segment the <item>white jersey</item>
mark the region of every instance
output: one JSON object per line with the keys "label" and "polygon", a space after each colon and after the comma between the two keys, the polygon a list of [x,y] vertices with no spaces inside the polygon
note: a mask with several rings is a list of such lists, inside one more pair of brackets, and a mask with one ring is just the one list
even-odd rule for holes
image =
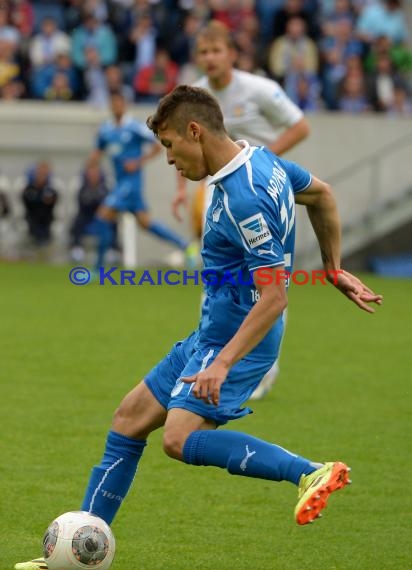
{"label": "white jersey", "polygon": [[253,145],[263,145],[270,146],[279,136],[283,130],[295,124],[303,118],[303,113],[287,96],[279,84],[270,79],[235,69],[232,72],[232,79],[229,85],[222,89],[216,90],[211,87],[207,76],[202,77],[193,85],[207,89],[218,101],[223,113],[225,126],[230,137],[234,140],[244,139]]}

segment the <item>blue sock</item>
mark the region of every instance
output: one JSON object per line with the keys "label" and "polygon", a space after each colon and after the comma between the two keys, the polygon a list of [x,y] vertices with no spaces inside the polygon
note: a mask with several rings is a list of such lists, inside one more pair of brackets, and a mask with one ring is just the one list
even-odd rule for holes
{"label": "blue sock", "polygon": [[287,480],[297,485],[302,474],[308,474],[316,470],[321,465],[311,463],[309,460],[291,453],[283,448],[243,433],[232,431],[201,430],[192,432],[185,443],[183,451],[183,460],[187,463],[195,465],[215,466],[227,469],[229,473],[239,475],[277,481]]}
{"label": "blue sock", "polygon": [[170,242],[176,245],[183,250],[189,245],[189,242],[170,229],[159,222],[153,220],[148,227],[148,231],[149,231],[158,237],[162,239]]}
{"label": "blue sock", "polygon": [[97,515],[110,524],[115,516],[131,485],[136,474],[137,466],[146,445],[146,440],[136,440],[120,434],[110,431],[107,438],[105,451],[100,465],[93,468],[81,508],[83,510]]}
{"label": "blue sock", "polygon": [[113,242],[114,236],[114,223],[98,218],[96,224],[96,228],[98,239],[97,253],[96,266],[96,271],[98,271],[100,267],[104,267],[104,262],[105,254],[111,246]]}

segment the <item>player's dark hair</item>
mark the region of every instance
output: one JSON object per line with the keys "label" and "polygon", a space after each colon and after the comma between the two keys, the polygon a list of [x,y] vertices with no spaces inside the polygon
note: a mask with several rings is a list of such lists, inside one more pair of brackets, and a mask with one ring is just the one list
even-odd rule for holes
{"label": "player's dark hair", "polygon": [[155,113],[147,118],[147,125],[157,136],[159,131],[164,129],[169,126],[173,128],[180,134],[184,134],[190,121],[194,121],[203,125],[209,130],[215,134],[226,135],[223,120],[223,116],[218,101],[206,90],[202,88],[185,85],[180,85],[167,95],[161,99]]}

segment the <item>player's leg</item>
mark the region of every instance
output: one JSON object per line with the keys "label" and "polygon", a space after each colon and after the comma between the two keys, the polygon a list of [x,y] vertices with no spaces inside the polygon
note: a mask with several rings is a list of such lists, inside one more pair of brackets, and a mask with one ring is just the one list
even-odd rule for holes
{"label": "player's leg", "polygon": [[[170,393],[193,350],[195,335],[193,334],[183,341],[176,343],[168,355],[148,373],[144,381],[134,388],[124,399],[115,413],[111,429],[107,437],[105,452],[99,465],[93,468],[81,509],[89,510],[108,522],[112,521],[133,481],[149,433],[164,424]],[[48,568],[43,557],[14,565],[16,570],[44,570]]]}
{"label": "player's leg", "polygon": [[[136,473],[138,463],[142,455],[149,433],[162,425],[166,417],[166,410],[156,399],[146,385],[142,382],[131,391],[124,399],[115,413],[111,429],[108,434],[104,453],[99,465],[93,468],[82,504],[80,509],[97,515],[110,524],[121,505],[132,483]],[[40,558],[16,564],[14,570],[47,570],[48,566],[44,558]]]}
{"label": "player's leg", "polygon": [[147,210],[137,210],[135,214],[138,225],[143,229],[151,233],[157,237],[178,247],[180,250],[185,251],[189,244],[188,240],[184,238],[159,221],[153,220]]}
{"label": "player's leg", "polygon": [[[327,497],[332,492],[344,486],[348,481],[348,468],[341,462],[324,464],[312,461],[289,451],[280,446],[241,432],[211,429],[203,424],[201,429],[189,430],[181,428],[186,419],[189,428],[194,423],[190,420],[191,414],[196,414],[204,421],[208,420],[220,425],[249,413],[250,409],[241,407],[270,366],[270,361],[266,364],[245,359],[237,363],[232,369],[222,386],[219,405],[214,406],[194,397],[191,390],[192,386],[178,381],[172,393],[164,434],[164,448],[169,455],[188,464],[220,467],[232,474],[275,481],[287,481],[300,486],[299,501],[295,515],[298,523],[303,524],[315,518],[326,504]],[[211,362],[218,352],[209,349],[208,354],[195,353],[182,372],[182,377],[194,375]],[[309,506],[311,517],[302,515]]]}
{"label": "player's leg", "polygon": [[137,467],[147,442],[148,435],[159,427],[163,425],[166,417],[166,410],[156,399],[143,381],[131,391],[123,400],[115,413],[111,429],[107,436],[105,450],[100,463],[93,468],[82,504],[81,509],[100,516],[110,525],[122,503],[131,485],[136,473]]}
{"label": "player's leg", "polygon": [[[121,505],[134,479],[139,461],[146,445],[146,440],[150,432],[163,425],[166,417],[166,409],[159,404],[146,385],[142,382],[131,391],[124,399],[115,413],[111,430],[108,434],[104,453],[99,465],[93,468],[82,504],[80,509],[97,515],[110,524]],[[14,570],[47,570],[48,566],[44,558],[40,558],[16,564]]]}
{"label": "player's leg", "polygon": [[89,482],[82,505],[82,510],[87,510],[101,517],[110,525],[133,481],[139,461],[145,448],[148,435],[153,431],[164,424],[171,392],[192,351],[195,335],[191,335],[183,341],[175,344],[169,354],[163,359],[148,373],[143,382],[136,386],[122,401],[115,413],[111,429],[107,437],[106,447],[100,464],[93,468]]}
{"label": "player's leg", "polygon": [[105,256],[107,251],[112,245],[114,237],[114,227],[117,217],[118,208],[116,206],[116,197],[110,194],[106,198],[103,204],[100,205],[96,213],[96,230],[98,239],[95,269],[99,272],[99,268],[104,266]]}

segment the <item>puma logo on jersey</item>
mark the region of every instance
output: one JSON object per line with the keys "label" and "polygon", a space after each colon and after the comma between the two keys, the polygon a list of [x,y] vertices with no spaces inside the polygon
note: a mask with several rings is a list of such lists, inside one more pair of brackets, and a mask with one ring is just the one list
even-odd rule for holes
{"label": "puma logo on jersey", "polygon": [[222,212],[223,210],[223,205],[220,199],[219,199],[216,204],[212,211],[212,218],[213,222],[218,223]]}

